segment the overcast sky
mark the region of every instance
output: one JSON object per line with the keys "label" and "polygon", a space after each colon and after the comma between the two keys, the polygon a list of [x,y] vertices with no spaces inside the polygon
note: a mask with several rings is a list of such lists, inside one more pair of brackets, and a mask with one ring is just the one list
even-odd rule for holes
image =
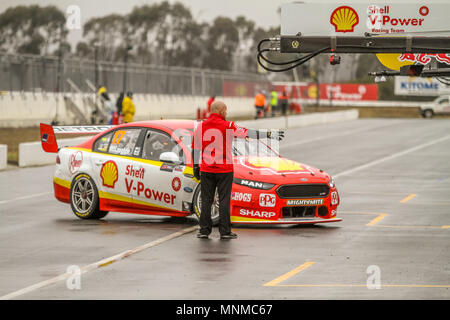
{"label": "overcast sky", "polygon": [[[181,2],[190,8],[194,18],[201,22],[210,22],[216,17],[220,15],[232,18],[242,15],[253,21],[259,26],[266,28],[280,25],[280,17],[277,11],[282,3],[296,2],[291,0],[169,0],[170,3]],[[76,5],[80,7],[81,11],[81,22],[82,24],[92,17],[102,16],[113,13],[120,13],[125,14],[130,12],[134,6],[140,6],[146,4],[152,4],[162,2],[162,0],[56,0],[0,0],[0,12],[4,11],[9,7],[20,5],[38,4],[42,6],[51,4],[57,6],[65,13],[69,5]],[[81,30],[75,30],[70,32],[69,39],[73,42],[78,42],[81,38]],[[350,0],[345,3],[384,3],[385,1],[378,1]],[[418,0],[391,0],[389,3],[419,2]],[[310,1],[303,2],[314,2],[343,3],[340,1],[320,0]],[[426,1],[426,3],[435,2],[445,2],[449,0],[439,0],[435,1]]]}

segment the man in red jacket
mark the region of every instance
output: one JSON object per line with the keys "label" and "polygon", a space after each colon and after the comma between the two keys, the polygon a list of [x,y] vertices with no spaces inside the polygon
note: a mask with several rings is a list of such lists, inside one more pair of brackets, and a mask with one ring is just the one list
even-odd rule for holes
{"label": "man in red jacket", "polygon": [[269,138],[281,140],[284,136],[284,132],[277,130],[260,130],[241,128],[235,125],[234,122],[226,121],[227,107],[222,101],[214,101],[211,106],[211,113],[208,119],[198,125],[194,134],[194,175],[201,180],[201,195],[202,199],[201,212],[199,221],[200,229],[197,238],[207,239],[212,230],[211,209],[214,199],[216,187],[218,191],[219,203],[219,230],[221,239],[233,239],[238,238],[236,234],[231,232],[230,208],[231,192],[233,180],[233,163],[232,144],[233,138]]}

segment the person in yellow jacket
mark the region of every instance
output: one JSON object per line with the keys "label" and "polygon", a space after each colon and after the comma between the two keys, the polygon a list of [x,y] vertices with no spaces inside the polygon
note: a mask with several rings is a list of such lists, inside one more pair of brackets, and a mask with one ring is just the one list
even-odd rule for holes
{"label": "person in yellow jacket", "polygon": [[133,96],[132,92],[128,92],[126,97],[123,100],[122,105],[122,109],[123,119],[124,123],[128,123],[133,121],[133,117],[135,113],[135,106],[132,100],[132,96]]}

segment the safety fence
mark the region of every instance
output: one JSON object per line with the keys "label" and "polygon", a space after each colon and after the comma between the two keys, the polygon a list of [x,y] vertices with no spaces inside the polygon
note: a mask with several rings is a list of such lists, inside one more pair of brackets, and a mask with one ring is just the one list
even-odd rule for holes
{"label": "safety fence", "polygon": [[[268,87],[267,77],[259,74],[232,72],[194,68],[148,65],[132,63],[99,61],[71,58],[62,58],[51,56],[21,55],[0,54],[0,91],[55,92],[68,92],[72,91],[91,92],[96,85],[104,85],[111,92],[131,91],[135,93],[170,94],[182,95],[223,96],[224,88],[228,82],[249,82],[254,84],[250,90],[254,91]],[[255,92],[246,92],[246,96],[252,96]]]}

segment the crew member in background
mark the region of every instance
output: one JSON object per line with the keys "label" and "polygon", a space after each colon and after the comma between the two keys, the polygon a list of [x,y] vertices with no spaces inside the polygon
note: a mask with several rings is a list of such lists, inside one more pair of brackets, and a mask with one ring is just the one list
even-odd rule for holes
{"label": "crew member in background", "polygon": [[277,110],[278,104],[278,95],[276,91],[274,89],[271,93],[270,106],[271,104],[271,116],[274,117]]}
{"label": "crew member in background", "polygon": [[255,97],[255,108],[256,112],[255,116],[255,120],[263,116],[264,112],[265,104],[265,97],[263,93],[261,92],[259,92]]}
{"label": "crew member in background", "polygon": [[[197,179],[201,180],[200,186],[201,190],[201,209],[199,222],[200,228],[197,237],[201,239],[207,239],[212,230],[211,207],[214,201],[215,191],[217,187],[219,202],[219,230],[221,239],[234,239],[238,236],[231,231],[230,204],[233,179],[233,156],[232,143],[230,143],[234,137],[239,138],[251,138],[255,139],[266,138],[281,140],[284,136],[284,132],[277,130],[261,130],[240,128],[235,125],[234,122],[226,121],[227,107],[222,101],[214,101],[211,106],[211,113],[208,119],[200,123],[197,127],[194,133],[193,145],[194,175]],[[217,137],[220,133],[221,137]]]}
{"label": "crew member in background", "polygon": [[123,116],[122,112],[124,96],[124,92],[121,92],[116,102],[116,109],[118,120],[117,119],[117,124],[119,124],[123,123]]}
{"label": "crew member in background", "polygon": [[100,97],[102,105],[102,112],[107,120],[107,123],[112,124],[113,119],[114,115],[113,116],[114,110],[114,106],[108,94],[107,90],[105,86],[100,86],[98,92],[98,94]]}
{"label": "crew member in background", "polygon": [[133,122],[133,117],[135,113],[135,106],[132,100],[133,93],[132,92],[128,92],[126,97],[123,99],[122,108],[123,119],[124,123],[128,123]]}
{"label": "crew member in background", "polygon": [[283,90],[283,91],[279,98],[280,102],[281,111],[283,116],[286,116],[286,114],[288,106],[288,98],[287,94],[285,90]]}

